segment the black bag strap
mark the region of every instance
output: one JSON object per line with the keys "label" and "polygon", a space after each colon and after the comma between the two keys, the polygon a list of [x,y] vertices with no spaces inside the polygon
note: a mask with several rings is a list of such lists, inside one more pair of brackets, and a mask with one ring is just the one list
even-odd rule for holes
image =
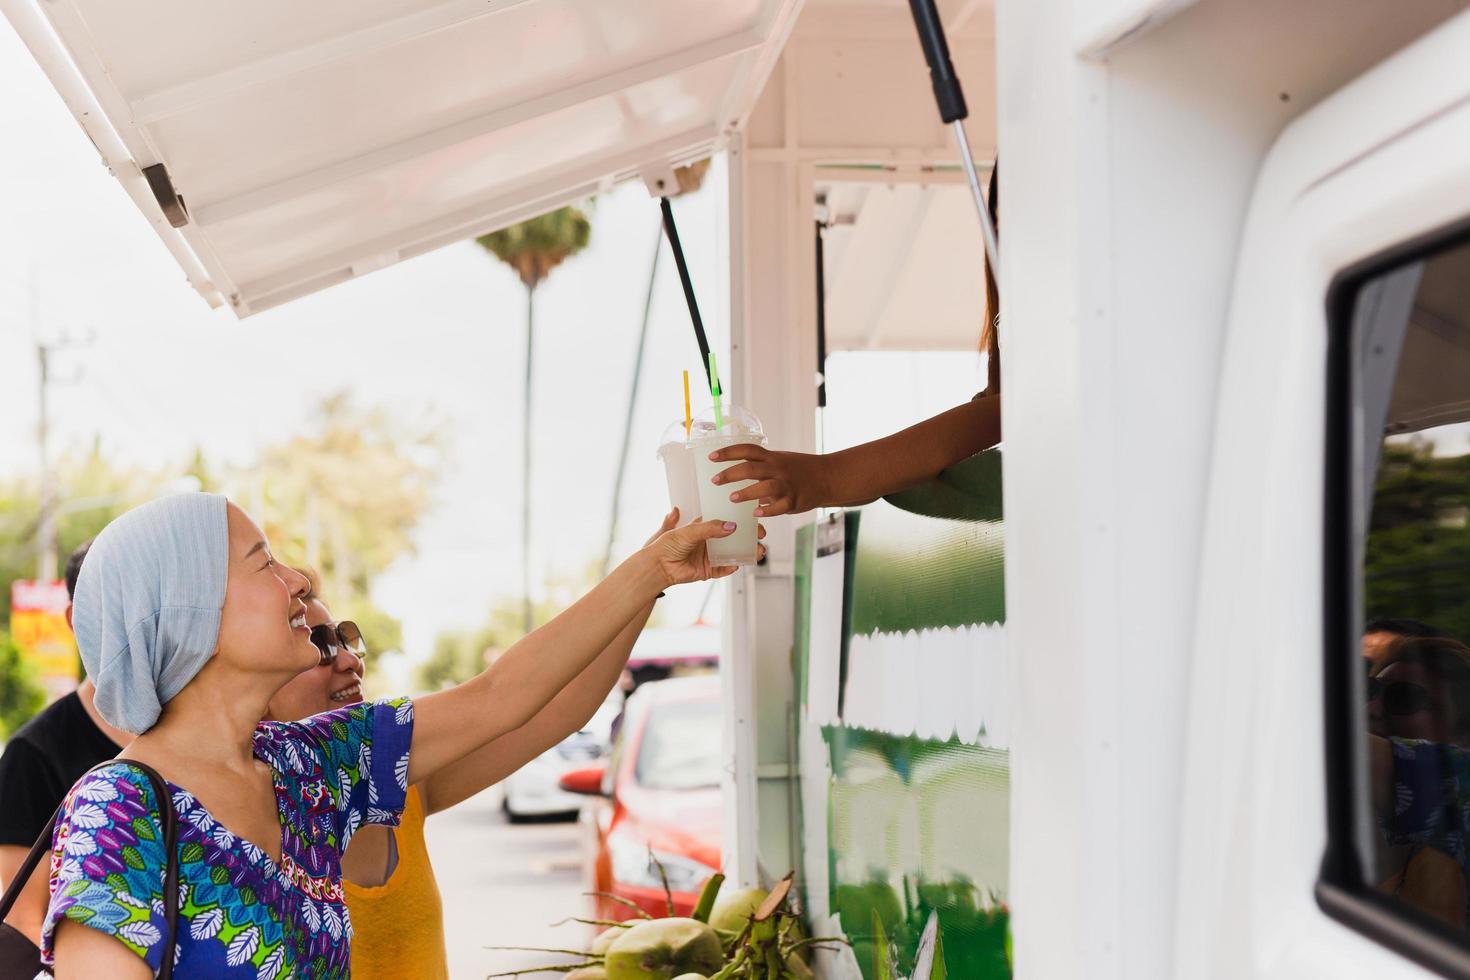
{"label": "black bag strap", "polygon": [[[153,768],[144,763],[129,759],[112,759],[93,767],[87,775],[107,766],[122,764],[138,770],[149,780],[158,804],[167,856],[163,890],[168,943],[163,950],[158,980],[169,980],[173,971],[179,900],[179,870],[177,853],[178,819],[167,783]],[[50,851],[56,823],[65,805],[64,799],[30,850],[15,876],[0,899],[0,922],[6,918],[44,856]]]}

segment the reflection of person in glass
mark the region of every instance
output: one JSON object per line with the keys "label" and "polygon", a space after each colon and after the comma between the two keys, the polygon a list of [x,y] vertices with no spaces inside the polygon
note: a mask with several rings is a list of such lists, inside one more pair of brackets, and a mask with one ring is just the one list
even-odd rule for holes
{"label": "reflection of person in glass", "polygon": [[1370,621],[1365,628],[1363,636],[1363,655],[1370,661],[1372,669],[1383,666],[1396,640],[1409,637],[1454,639],[1452,635],[1421,621],[1405,618],[1384,618]]}
{"label": "reflection of person in glass", "polygon": [[1467,876],[1470,872],[1470,677],[1470,648],[1448,637],[1409,636],[1392,641],[1371,669],[1368,684],[1368,720],[1374,768],[1374,788],[1384,840],[1376,855],[1375,877],[1380,889],[1423,912],[1458,929],[1466,926]]}

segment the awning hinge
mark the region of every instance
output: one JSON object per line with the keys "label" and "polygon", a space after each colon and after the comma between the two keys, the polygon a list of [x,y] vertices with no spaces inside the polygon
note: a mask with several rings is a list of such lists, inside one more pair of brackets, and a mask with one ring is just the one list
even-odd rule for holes
{"label": "awning hinge", "polygon": [[142,172],[162,212],[173,228],[180,228],[188,224],[190,219],[183,198],[177,194],[164,164],[160,163],[143,168]]}

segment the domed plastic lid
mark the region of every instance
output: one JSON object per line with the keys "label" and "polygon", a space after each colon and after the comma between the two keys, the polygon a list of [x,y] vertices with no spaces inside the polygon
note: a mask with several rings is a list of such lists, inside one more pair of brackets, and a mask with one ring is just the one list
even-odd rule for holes
{"label": "domed plastic lid", "polygon": [[706,422],[695,419],[686,435],[685,423],[681,420],[672,423],[664,430],[657,444],[660,450],[671,444],[684,444],[692,438],[698,438],[713,432],[713,422]]}
{"label": "domed plastic lid", "polygon": [[[722,404],[720,434],[747,438],[752,442],[763,444],[765,440],[763,428],[758,418],[751,412],[736,404]],[[695,435],[704,434],[713,434],[716,430],[713,405],[694,416]]]}

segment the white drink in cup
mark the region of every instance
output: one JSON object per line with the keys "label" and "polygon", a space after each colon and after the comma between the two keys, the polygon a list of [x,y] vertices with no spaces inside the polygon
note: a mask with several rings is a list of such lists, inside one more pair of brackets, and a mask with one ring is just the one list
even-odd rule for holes
{"label": "white drink in cup", "polygon": [[[678,527],[687,525],[700,516],[700,502],[696,480],[693,449],[687,437],[684,422],[675,422],[664,431],[657,454],[664,465],[669,493],[670,505],[679,509]],[[697,426],[691,430],[696,436],[702,432]]]}
{"label": "white drink in cup", "polygon": [[756,564],[758,543],[757,522],[754,512],[759,503],[754,500],[736,503],[729,500],[733,493],[751,485],[754,481],[715,485],[712,481],[713,476],[736,463],[709,460],[710,452],[730,446],[746,444],[764,445],[766,441],[759,422],[753,414],[733,405],[722,412],[721,427],[715,428],[711,414],[700,413],[691,445],[702,520],[734,521],[737,529],[729,536],[709,540],[708,547],[711,564],[718,566]]}

